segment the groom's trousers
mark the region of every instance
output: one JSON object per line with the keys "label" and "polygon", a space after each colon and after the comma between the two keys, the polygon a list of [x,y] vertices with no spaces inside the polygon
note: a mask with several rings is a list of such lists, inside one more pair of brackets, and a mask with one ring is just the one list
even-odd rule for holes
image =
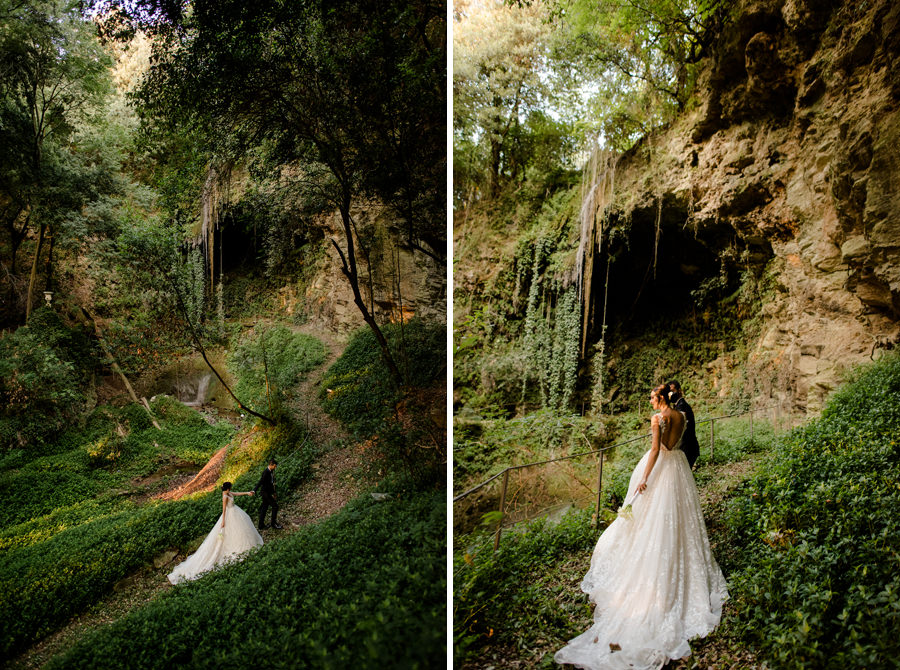
{"label": "groom's trousers", "polygon": [[272,516],[271,523],[274,527],[277,523],[277,514],[279,507],[277,501],[269,494],[264,491],[262,493],[262,502],[259,513],[259,528],[263,528],[265,525],[265,518],[269,507],[271,506],[272,510]]}

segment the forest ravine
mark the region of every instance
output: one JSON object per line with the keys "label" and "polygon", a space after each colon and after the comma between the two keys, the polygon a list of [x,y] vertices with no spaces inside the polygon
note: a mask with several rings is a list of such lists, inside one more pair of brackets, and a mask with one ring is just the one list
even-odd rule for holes
{"label": "forest ravine", "polygon": [[[867,527],[852,526],[856,505],[837,490],[854,490],[865,500],[894,497],[880,459],[894,450],[886,398],[896,390],[894,349],[898,340],[897,224],[900,219],[900,165],[896,162],[900,9],[895,2],[852,3],[769,0],[762,2],[547,2],[519,5],[458,2],[454,4],[454,495],[496,476],[492,483],[454,504],[455,660],[464,667],[552,667],[552,651],[585,629],[591,610],[576,589],[599,531],[622,502],[630,471],[647,447],[646,441],[615,447],[604,461],[602,493],[597,494],[598,457],[569,457],[624,442],[648,431],[650,389],[672,378],[680,381],[700,423],[718,417],[713,458],[709,424],[702,425],[700,465],[696,471],[712,541],[733,595],[722,624],[683,667],[870,667],[893,664],[895,645],[891,640],[896,581],[877,567],[897,534],[887,507],[877,506]],[[491,551],[498,524],[504,526],[496,555]],[[872,405],[857,417],[840,405],[862,406]]]}
{"label": "forest ravine", "polygon": [[[17,614],[0,623],[0,656],[9,667],[84,668],[202,667],[241,664],[277,647],[271,667],[432,666],[446,659],[446,391],[446,220],[445,203],[446,17],[439,3],[335,3],[0,0],[0,509],[0,602],[17,604]],[[221,512],[222,486],[251,490],[270,459],[276,459],[281,529],[265,529],[263,546],[193,582],[171,586],[165,576],[198,547]],[[237,500],[254,521],[261,504],[258,495]],[[415,643],[400,646],[401,630],[415,635]]]}

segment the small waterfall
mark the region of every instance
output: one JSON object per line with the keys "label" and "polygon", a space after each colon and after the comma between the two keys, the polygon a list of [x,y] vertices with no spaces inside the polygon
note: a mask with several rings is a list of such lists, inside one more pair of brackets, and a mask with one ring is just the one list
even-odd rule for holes
{"label": "small waterfall", "polygon": [[212,373],[207,373],[199,380],[197,394],[193,404],[199,406],[203,405],[206,401],[206,397],[209,385],[212,378]]}
{"label": "small waterfall", "polygon": [[620,155],[599,146],[594,147],[589,158],[584,167],[582,179],[582,203],[580,213],[580,238],[573,278],[578,290],[578,298],[582,307],[582,327],[581,356],[585,354],[586,344],[592,312],[592,284],[595,257],[598,252],[608,209],[612,202],[614,192],[615,170]]}

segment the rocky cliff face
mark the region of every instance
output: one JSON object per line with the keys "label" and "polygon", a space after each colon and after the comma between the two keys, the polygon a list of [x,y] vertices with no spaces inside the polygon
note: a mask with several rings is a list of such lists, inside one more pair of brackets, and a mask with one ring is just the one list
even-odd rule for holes
{"label": "rocky cliff face", "polygon": [[798,407],[815,411],[840,380],[842,370],[877,355],[900,340],[900,2],[885,0],[866,3],[807,0],[765,0],[746,4],[721,38],[700,83],[700,104],[663,131],[645,139],[618,162],[610,221],[628,221],[632,236],[658,225],[657,256],[707,258],[709,263],[670,262],[668,271],[677,275],[715,272],[716,261],[728,248],[740,250],[740,263],[758,274],[768,273],[775,288],[763,301],[761,337],[753,344],[750,364],[782,380],[767,392],[788,395]]}
{"label": "rocky cliff face", "polygon": [[[372,203],[355,208],[352,213],[357,229],[355,244],[361,292],[379,322],[407,320],[416,316],[433,321],[446,321],[446,269],[423,253],[413,252],[401,246],[393,217],[386,208]],[[324,230],[325,255],[302,297],[311,320],[335,332],[346,334],[364,326],[361,313],[355,304],[350,284],[341,272],[341,259],[329,240],[333,239],[345,250],[346,243],[339,214],[335,212],[319,218],[315,224]],[[294,309],[299,298],[290,286],[278,295],[282,307],[289,312]]]}

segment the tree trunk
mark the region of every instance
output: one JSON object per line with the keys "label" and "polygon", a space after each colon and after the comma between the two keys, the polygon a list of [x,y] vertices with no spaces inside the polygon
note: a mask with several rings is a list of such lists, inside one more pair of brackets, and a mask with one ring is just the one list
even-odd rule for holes
{"label": "tree trunk", "polygon": [[31,270],[26,300],[26,323],[31,316],[34,288],[36,281],[37,270],[44,237],[46,229],[46,224],[42,223],[39,230],[39,235]]}
{"label": "tree trunk", "polygon": [[53,267],[53,255],[55,239],[56,235],[51,228],[49,239],[48,259],[47,259],[45,275],[46,275],[46,291],[53,291],[52,271]]}
{"label": "tree trunk", "polygon": [[163,430],[162,429],[145,398],[142,398],[143,403],[138,399],[132,386],[114,357],[103,336],[99,325],[90,313],[82,306],[81,310],[85,317],[93,324],[96,336],[106,356],[112,370],[120,376],[133,402],[143,407],[149,416],[154,427],[159,430]]}
{"label": "tree trunk", "polygon": [[403,378],[393,358],[387,341],[373,315],[369,310],[361,294],[355,255],[355,250],[353,238],[352,221],[350,215],[350,199],[346,194],[339,209],[347,242],[347,251],[346,256],[334,238],[332,242],[340,257],[342,264],[342,272],[349,281],[354,297],[354,301],[361,313],[365,322],[373,332],[380,346],[382,358],[388,369],[392,380],[398,389],[403,388]]}
{"label": "tree trunk", "polygon": [[500,153],[501,145],[499,141],[491,138],[491,156],[489,180],[489,193],[491,198],[495,198],[499,194],[500,186],[500,178],[499,174],[500,168]]}

